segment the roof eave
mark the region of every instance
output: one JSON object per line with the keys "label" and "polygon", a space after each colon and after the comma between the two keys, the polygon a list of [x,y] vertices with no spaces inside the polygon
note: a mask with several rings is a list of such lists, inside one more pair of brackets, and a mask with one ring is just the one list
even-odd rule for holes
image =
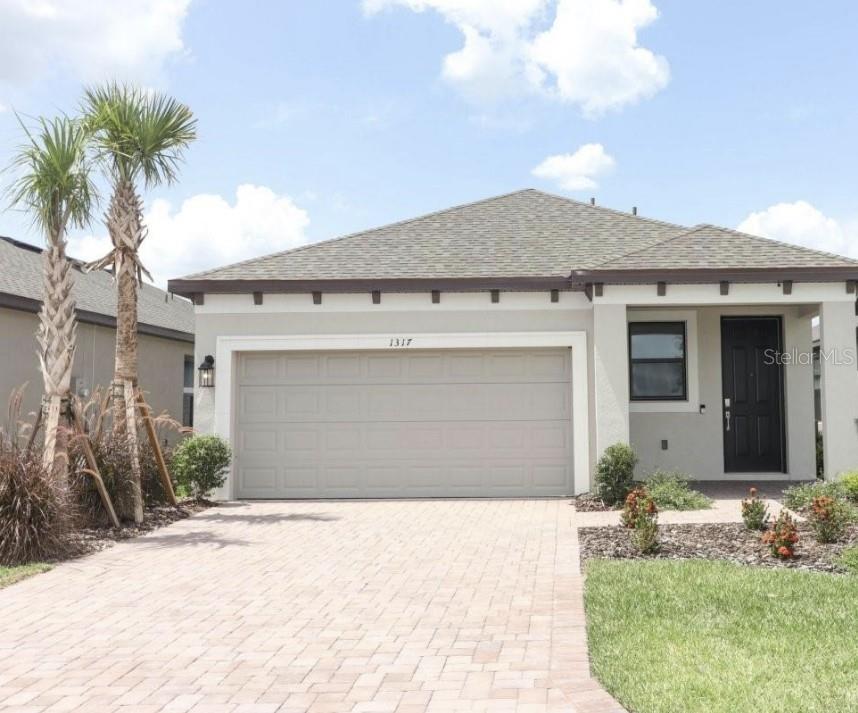
{"label": "roof eave", "polygon": [[473,291],[494,289],[528,291],[557,289],[568,290],[582,290],[582,286],[574,285],[568,276],[521,276],[515,277],[422,278],[314,279],[293,280],[283,279],[176,279],[168,281],[168,291],[183,296],[190,297],[196,294],[248,294],[253,292],[272,293],[302,293],[315,292],[338,293],[355,293],[376,291],[399,292],[423,292],[432,290],[451,291]]}
{"label": "roof eave", "polygon": [[675,284],[716,283],[723,281],[739,283],[760,283],[789,281],[798,282],[837,282],[858,280],[858,265],[850,266],[780,267],[754,268],[685,268],[663,269],[606,269],[576,270],[572,272],[571,279],[575,285],[582,286],[592,283],[617,284],[651,284],[659,282],[666,282]]}
{"label": "roof eave", "polygon": [[[138,321],[138,332],[141,334],[190,343],[194,343],[196,336],[192,333]],[[0,292],[0,308],[4,308],[36,314],[41,310],[42,301],[10,293]],[[77,308],[74,312],[77,322],[116,329],[116,320],[114,316]]]}

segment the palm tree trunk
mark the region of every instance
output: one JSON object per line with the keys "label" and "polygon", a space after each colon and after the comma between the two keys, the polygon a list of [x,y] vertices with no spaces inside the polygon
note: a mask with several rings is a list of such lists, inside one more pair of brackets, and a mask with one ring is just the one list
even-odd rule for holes
{"label": "palm tree trunk", "polygon": [[71,375],[75,349],[75,305],[72,293],[72,282],[69,263],[65,254],[64,236],[58,234],[49,236],[49,244],[43,254],[43,303],[40,312],[40,325],[37,337],[40,348],[39,356],[44,384],[45,436],[43,458],[44,464],[63,487],[68,485],[68,430],[60,420],[67,420],[70,394]]}
{"label": "palm tree trunk", "polygon": [[137,251],[143,237],[142,218],[142,203],[132,182],[124,181],[118,184],[112,197],[107,219],[107,225],[115,251],[114,267],[117,284],[117,315],[115,368],[113,388],[114,428],[116,435],[124,435],[128,441],[131,469],[131,499],[129,511],[122,514],[132,517],[137,524],[143,521],[143,507],[139,459],[139,450],[134,393],[138,381],[137,294],[139,274]]}

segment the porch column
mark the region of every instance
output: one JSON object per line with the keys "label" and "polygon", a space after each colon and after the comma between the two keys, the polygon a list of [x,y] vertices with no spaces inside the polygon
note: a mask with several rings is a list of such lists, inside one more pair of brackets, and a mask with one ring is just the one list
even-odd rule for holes
{"label": "porch column", "polygon": [[855,363],[856,349],[856,326],[855,305],[850,302],[823,302],[820,307],[821,415],[823,425],[824,475],[827,480],[835,479],[842,471],[858,469],[858,368]]}
{"label": "porch column", "polygon": [[629,394],[627,305],[602,305],[595,303],[594,308],[594,381],[595,399],[596,459],[600,457],[605,448],[617,442],[629,443]]}

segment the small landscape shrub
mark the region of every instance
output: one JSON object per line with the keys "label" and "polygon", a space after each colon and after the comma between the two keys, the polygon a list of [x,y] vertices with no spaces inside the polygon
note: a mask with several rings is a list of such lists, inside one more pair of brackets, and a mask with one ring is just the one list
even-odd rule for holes
{"label": "small landscape shrub", "polygon": [[837,482],[829,482],[818,480],[811,483],[804,483],[792,486],[784,490],[784,504],[790,509],[796,511],[802,510],[810,506],[814,498],[822,496],[826,496],[834,498],[845,498],[843,486]]}
{"label": "small landscape shrub", "polygon": [[[128,512],[131,507],[131,449],[127,438],[108,429],[90,442],[102,479],[118,513]],[[96,488],[93,478],[85,472],[87,465],[83,452],[82,436],[77,436],[70,442],[70,452],[72,464],[70,481],[72,496],[78,505],[80,515],[86,525],[103,526],[109,524],[108,517]],[[167,503],[154,452],[145,434],[138,444],[142,494],[146,505],[157,505]],[[169,449],[161,447],[169,469],[171,464],[171,453]]]}
{"label": "small landscape shrub", "polygon": [[66,554],[69,549],[70,520],[67,493],[42,466],[40,452],[5,446],[0,446],[0,565],[9,566],[54,559]]}
{"label": "small landscape shrub", "polygon": [[823,543],[831,543],[841,539],[845,532],[850,519],[850,515],[847,505],[841,501],[827,496],[819,496],[812,501],[809,518],[818,542]]}
{"label": "small landscape shrub", "polygon": [[689,487],[689,478],[681,472],[657,470],[651,474],[646,483],[647,489],[660,510],[697,510],[711,508],[711,500],[700,492],[693,490]]}
{"label": "small landscape shrub", "polygon": [[629,529],[634,529],[641,514],[648,510],[653,513],[657,512],[657,505],[652,498],[646,487],[640,486],[630,491],[624,501],[624,505],[621,517],[621,522],[623,526]]}
{"label": "small landscape shrub", "polygon": [[841,553],[838,559],[839,564],[852,574],[858,575],[858,545],[852,545],[852,546],[845,548]]}
{"label": "small landscape shrub", "polygon": [[757,489],[752,487],[749,492],[749,497],[742,501],[741,508],[743,522],[749,530],[765,530],[768,519],[768,508],[763,499],[759,498]]}
{"label": "small landscape shrub", "polygon": [[178,444],[173,453],[173,468],[177,482],[197,499],[202,499],[208,496],[212,490],[222,487],[225,482],[225,474],[231,460],[231,451],[227,442],[215,435],[204,435],[190,437]]}
{"label": "small landscape shrub", "polygon": [[761,539],[763,543],[768,545],[773,556],[783,559],[789,559],[795,556],[795,547],[799,540],[799,535],[795,522],[787,511],[782,510],[775,521],[771,530],[764,532]]}
{"label": "small landscape shrub", "polygon": [[624,503],[624,508],[621,518],[623,525],[630,530],[631,542],[638,551],[644,554],[650,553],[658,548],[658,507],[645,487],[638,487],[631,491],[627,496]]}
{"label": "small landscape shrub", "polygon": [[637,463],[637,457],[630,445],[622,443],[617,443],[607,447],[597,463],[595,481],[596,493],[607,505],[613,505],[622,502],[633,486],[634,469]]}
{"label": "small landscape shrub", "polygon": [[851,471],[842,475],[839,482],[846,497],[854,502],[858,502],[858,471]]}

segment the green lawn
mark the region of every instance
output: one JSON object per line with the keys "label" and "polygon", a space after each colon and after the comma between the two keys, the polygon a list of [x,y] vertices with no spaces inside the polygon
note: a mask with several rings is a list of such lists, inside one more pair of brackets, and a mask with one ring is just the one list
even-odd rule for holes
{"label": "green lawn", "polygon": [[590,649],[595,673],[604,686],[633,713],[756,713],[762,710],[795,713],[858,711],[858,578],[786,570],[743,567],[724,563],[697,561],[590,561],[587,566],[585,595]]}
{"label": "green lawn", "polygon": [[32,564],[10,567],[6,567],[0,566],[0,588],[10,585],[25,578],[51,569],[49,564],[36,563]]}

